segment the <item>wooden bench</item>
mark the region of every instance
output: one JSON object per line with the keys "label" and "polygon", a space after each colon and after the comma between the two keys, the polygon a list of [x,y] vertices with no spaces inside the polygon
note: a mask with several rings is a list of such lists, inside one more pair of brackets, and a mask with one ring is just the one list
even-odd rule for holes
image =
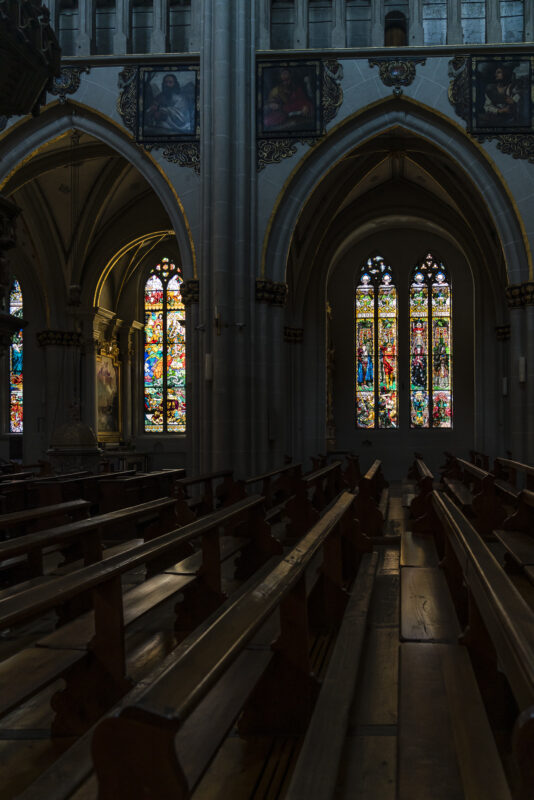
{"label": "wooden bench", "polygon": [[[165,601],[195,585],[193,604],[185,613],[191,617],[193,606],[206,616],[225,600],[221,584],[220,535],[227,530],[248,527],[248,536],[254,540],[265,561],[282,551],[280,545],[262,524],[263,499],[257,496],[220,510],[178,530],[171,531],[126,552],[32,588],[0,601],[0,630],[37,618],[51,609],[58,609],[82,597],[90,600],[92,611],[76,619],[0,663],[0,715],[4,715],[60,677],[66,680],[66,688],[54,696],[53,705],[56,715],[52,730],[55,735],[78,735],[131,687],[127,674],[125,642],[125,629]],[[186,566],[181,571],[170,566],[187,545],[201,537],[202,562],[200,571]],[[144,564],[149,568],[155,566],[169,569],[153,576],[123,595],[120,577]]]}
{"label": "wooden bench", "polygon": [[301,477],[294,483],[294,494],[288,501],[286,505],[286,513],[289,519],[286,528],[286,541],[293,542],[302,536],[319,518],[320,513],[342,490],[341,461],[336,461]]}
{"label": "wooden bench", "polygon": [[493,529],[501,524],[506,515],[505,509],[495,490],[495,476],[463,459],[455,458],[442,480],[448,492],[459,507],[469,516],[473,517],[475,526],[482,536],[486,538],[493,538]]}
{"label": "wooden bench", "polygon": [[22,536],[0,543],[0,563],[7,561],[15,576],[23,580],[44,575],[44,552],[53,548],[61,550],[69,561],[81,557],[85,566],[102,560],[104,539],[106,535],[110,538],[132,538],[141,533],[148,540],[176,527],[175,502],[174,498],[162,498],[125,509],[85,518],[69,523]]}
{"label": "wooden bench", "polygon": [[519,783],[514,792],[514,798],[530,799],[534,794],[534,613],[473,527],[449,498],[434,491],[433,500],[436,511],[445,532],[450,552],[445,564],[452,586],[466,592],[468,597],[468,615],[464,642],[469,649],[475,668],[479,665],[478,676],[482,687],[489,686],[488,697],[497,698],[502,684],[502,675],[506,676],[508,686],[514,696],[518,711],[511,743]]}
{"label": "wooden bench", "polygon": [[432,492],[434,483],[434,476],[423,460],[420,454],[415,454],[414,461],[408,475],[417,481],[418,494],[412,500],[410,504],[410,513],[411,517],[416,519],[422,516],[426,510],[426,499],[428,494]]}
{"label": "wooden bench", "polygon": [[514,507],[521,491],[523,488],[534,491],[534,467],[506,458],[495,458],[494,463],[495,487],[510,508]]}
{"label": "wooden bench", "polygon": [[12,538],[22,534],[43,529],[46,525],[63,523],[77,520],[89,516],[90,503],[86,500],[78,499],[68,502],[29,509],[8,514],[0,515],[0,538],[5,539]]}
{"label": "wooden bench", "polygon": [[[305,574],[322,547],[326,547],[332,557],[331,542],[344,535],[342,526],[352,527],[354,497],[346,492],[338,501],[274,569],[208,627],[192,637],[186,650],[178,649],[175,657],[135,703],[125,707],[116,716],[104,718],[95,729],[92,747],[101,800],[117,796],[119,791],[135,800],[142,797],[189,798],[222,740],[245,704],[240,728],[296,732],[308,723],[317,691],[317,684],[310,674]],[[280,635],[274,652],[245,646],[279,607],[280,611]],[[338,551],[336,574],[341,575],[340,547]],[[337,584],[337,595],[344,590]]]}
{"label": "wooden bench", "polygon": [[489,458],[487,455],[475,450],[470,450],[469,453],[470,459],[472,464],[481,468],[486,471],[489,471]]}
{"label": "wooden bench", "polygon": [[387,513],[387,502],[388,498],[387,483],[383,477],[381,461],[376,459],[365,474],[360,478],[357,497],[356,508],[357,517],[360,523],[361,529],[364,534],[372,538],[382,535],[384,519]]}
{"label": "wooden bench", "polygon": [[336,785],[342,753],[349,725],[349,716],[355,690],[366,631],[369,607],[378,561],[378,552],[364,554],[356,579],[350,593],[350,597],[314,711],[304,739],[285,799],[290,800],[332,800],[335,796]]}
{"label": "wooden bench", "polygon": [[125,507],[160,497],[172,495],[175,480],[185,477],[185,470],[180,468],[161,470],[143,474],[137,473],[129,477],[121,478],[112,478],[106,477],[99,481],[99,508],[103,512]]}
{"label": "wooden bench", "polygon": [[233,478],[233,471],[228,469],[186,478],[179,478],[175,481],[173,493],[178,502],[178,515],[181,521],[189,522],[205,513],[215,510],[216,505],[224,506],[241,499],[245,493],[238,497],[235,490],[236,484]]}
{"label": "wooden bench", "polygon": [[505,567],[511,571],[523,570],[531,582],[534,583],[534,491],[524,490],[520,493],[516,511],[504,520],[500,529],[495,529],[494,533],[506,550],[505,557]]}

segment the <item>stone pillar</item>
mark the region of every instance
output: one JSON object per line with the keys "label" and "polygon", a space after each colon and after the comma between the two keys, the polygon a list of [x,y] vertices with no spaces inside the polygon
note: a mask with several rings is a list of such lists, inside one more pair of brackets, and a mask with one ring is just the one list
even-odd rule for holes
{"label": "stone pillar", "polygon": [[384,47],[384,0],[374,0],[371,4],[371,40],[372,46],[379,47]]}
{"label": "stone pillar", "polygon": [[422,21],[422,0],[410,0],[409,9],[409,18],[407,22],[408,26],[408,39],[407,43],[411,46],[421,46],[424,42],[424,37]]}
{"label": "stone pillar", "polygon": [[522,291],[525,310],[526,344],[526,421],[527,425],[526,430],[526,460],[528,464],[534,464],[534,281],[530,281],[523,284]]}
{"label": "stone pillar", "polygon": [[308,17],[307,0],[295,0],[295,17],[294,40],[294,49],[304,49],[307,47],[308,37],[308,33],[307,29],[308,25]]}
{"label": "stone pillar", "polygon": [[200,473],[202,460],[200,454],[202,417],[200,411],[200,399],[203,393],[200,389],[205,386],[205,366],[202,362],[203,355],[203,342],[205,335],[205,327],[199,317],[199,281],[192,279],[183,282],[181,286],[181,295],[186,311],[186,411],[187,427],[186,431],[188,460],[187,464],[188,474]]}
{"label": "stone pillar", "polygon": [[284,420],[285,416],[283,383],[283,317],[287,294],[287,284],[266,279],[257,279],[256,284],[256,375],[254,405],[255,429],[257,436],[254,448],[256,453],[255,471],[261,472],[281,464],[285,450]]}
{"label": "stone pillar", "polygon": [[502,40],[502,31],[500,21],[500,0],[486,0],[486,43],[500,43]]}
{"label": "stone pillar", "polygon": [[332,43],[332,47],[337,48],[342,48],[346,47],[346,4],[345,0],[333,0],[333,20]]}
{"label": "stone pillar", "polygon": [[114,54],[118,55],[127,53],[129,49],[130,35],[130,0],[116,0],[115,33],[113,37],[113,49]]}
{"label": "stone pillar", "polygon": [[79,0],[79,32],[76,44],[76,56],[86,56],[91,54],[92,50],[91,45],[94,33],[95,5],[94,0]]}
{"label": "stone pillar", "polygon": [[201,228],[199,239],[200,320],[206,325],[198,358],[205,368],[205,379],[200,385],[200,451],[202,455],[201,471],[231,467],[239,477],[250,473],[251,454],[251,400],[254,377],[253,338],[251,334],[251,314],[254,295],[255,262],[252,256],[252,231],[256,210],[255,188],[256,180],[254,121],[255,7],[247,0],[204,0],[200,79],[202,103],[201,116]]}
{"label": "stone pillar", "polygon": [[[304,453],[304,447],[303,424],[298,424],[298,420],[303,420],[304,410],[301,403],[303,374],[302,367],[302,351],[304,330],[300,328],[285,326],[284,331],[285,352],[286,360],[285,368],[286,390],[286,415],[293,423],[289,431],[286,431],[286,447],[287,453],[295,462],[309,457],[310,452]],[[304,464],[304,469],[309,468]]]}
{"label": "stone pillar", "polygon": [[119,343],[121,367],[121,405],[122,427],[122,439],[126,442],[130,442],[137,431],[135,416],[138,405],[134,398],[134,391],[138,392],[138,388],[141,384],[135,380],[136,370],[136,354],[139,352],[136,347],[138,333],[143,332],[143,324],[134,320],[130,320],[119,329]]}
{"label": "stone pillar", "polygon": [[524,416],[526,396],[525,384],[520,382],[520,358],[525,356],[523,328],[524,312],[522,305],[522,285],[512,285],[507,287],[506,294],[508,305],[510,309],[510,357],[509,396],[510,436],[510,448],[514,459],[521,461],[525,458],[524,450],[526,431],[524,420]]}
{"label": "stone pillar", "polygon": [[189,48],[189,52],[197,52],[200,50],[201,32],[201,0],[192,0],[191,5],[191,15],[190,19],[191,23],[190,31]]}
{"label": "stone pillar", "polygon": [[271,12],[271,0],[256,0],[257,18],[257,34],[256,45],[257,49],[264,50],[270,49],[270,34]]}
{"label": "stone pillar", "polygon": [[447,5],[447,44],[461,44],[463,39],[463,35],[461,23],[461,0],[448,0]]}
{"label": "stone pillar", "polygon": [[153,22],[151,38],[151,53],[164,53],[167,51],[168,31],[168,23],[167,0],[153,0]]}
{"label": "stone pillar", "polygon": [[530,2],[524,2],[524,42],[532,42],[534,39],[534,4]]}

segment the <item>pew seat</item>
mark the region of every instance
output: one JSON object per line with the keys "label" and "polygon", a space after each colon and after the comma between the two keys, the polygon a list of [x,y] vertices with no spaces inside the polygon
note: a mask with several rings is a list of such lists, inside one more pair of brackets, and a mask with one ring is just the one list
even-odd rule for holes
{"label": "pew seat", "polygon": [[466,798],[483,798],[487,800],[511,800],[510,792],[466,648],[456,644],[402,643],[400,649],[398,800],[462,800]]}

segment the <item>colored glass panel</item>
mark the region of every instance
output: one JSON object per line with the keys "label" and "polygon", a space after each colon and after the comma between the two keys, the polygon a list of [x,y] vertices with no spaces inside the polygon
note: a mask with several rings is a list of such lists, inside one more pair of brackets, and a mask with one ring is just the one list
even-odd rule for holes
{"label": "colored glass panel", "polygon": [[361,271],[355,299],[356,337],[356,423],[358,428],[396,428],[398,423],[397,328],[397,293],[392,281],[390,269],[381,256],[368,259]]}
{"label": "colored glass panel", "polygon": [[421,265],[414,269],[410,291],[410,371],[411,393],[411,426],[415,427],[452,428],[452,325],[451,288],[443,265],[435,261],[432,255],[428,254]]}
{"label": "colored glass panel", "polygon": [[391,285],[391,274],[385,273],[378,291],[378,342],[379,364],[378,387],[379,398],[378,411],[378,428],[398,428],[397,358],[397,297],[395,287]]}
{"label": "colored glass panel", "polygon": [[180,292],[181,277],[173,263],[168,259],[162,259],[148,279],[145,286],[145,432],[161,432],[184,433],[186,428],[185,371],[185,311]]}
{"label": "colored glass panel", "polygon": [[[12,336],[10,351],[10,433],[23,433],[23,333],[21,329]],[[15,280],[10,293],[9,304],[9,311],[11,315],[23,318],[23,305],[22,294],[19,283]]]}

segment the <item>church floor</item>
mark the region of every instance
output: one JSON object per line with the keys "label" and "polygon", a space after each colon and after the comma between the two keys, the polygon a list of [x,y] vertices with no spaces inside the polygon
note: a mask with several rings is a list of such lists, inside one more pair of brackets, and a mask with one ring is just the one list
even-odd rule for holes
{"label": "church floor", "polygon": [[[431,648],[447,646],[434,642],[447,642],[455,646],[459,629],[449,598],[436,594],[422,599],[418,591],[409,593],[410,582],[400,579],[411,575],[413,559],[423,569],[415,577],[426,576],[424,570],[434,569],[433,555],[424,543],[410,541],[406,486],[395,484],[391,486],[386,531],[392,542],[378,545],[380,556],[369,614],[366,642],[350,715],[350,721],[338,779],[337,800],[403,800],[425,798],[425,794],[413,794],[400,761],[405,757],[401,739],[399,705],[401,701],[400,654],[406,640],[428,648],[424,654],[432,654]],[[301,742],[299,737],[276,738],[264,736],[243,737],[233,728],[194,794],[194,800],[284,800]],[[0,731],[0,799],[13,799],[64,750],[73,740],[51,740],[50,733],[51,718],[50,697],[61,687],[58,682],[3,719]],[[130,671],[134,681],[148,673],[173,647],[173,602],[129,635],[128,645]],[[54,624],[51,617],[36,630],[21,629],[0,640],[0,658],[43,634],[43,627]],[[314,673],[320,678],[324,675],[333,644],[332,637],[317,635],[314,640],[311,656]],[[90,778],[73,796],[74,800],[97,800],[96,779]],[[460,798],[465,795],[449,791],[445,782],[442,793],[428,795],[432,800]],[[128,576],[133,584],[143,579],[140,574]],[[435,754],[438,761],[444,761],[442,750]],[[228,580],[227,591],[232,591],[233,583]],[[505,731],[501,739],[506,747]],[[506,749],[500,753],[506,760]]]}

